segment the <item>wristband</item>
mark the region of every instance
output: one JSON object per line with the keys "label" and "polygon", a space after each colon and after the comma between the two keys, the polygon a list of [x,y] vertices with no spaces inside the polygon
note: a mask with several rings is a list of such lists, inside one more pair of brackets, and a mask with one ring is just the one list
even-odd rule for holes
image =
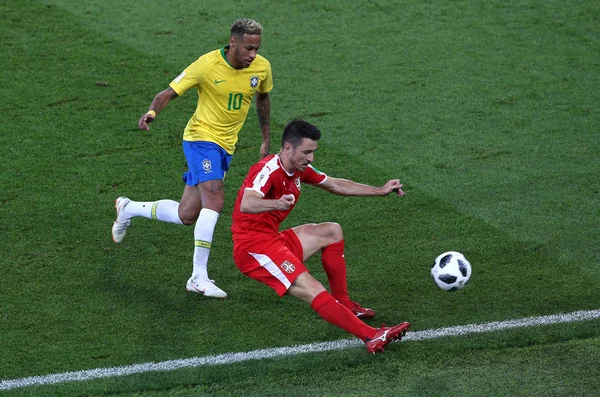
{"label": "wristband", "polygon": [[156,116],[156,112],[153,110],[148,110],[146,114],[152,116],[154,119]]}

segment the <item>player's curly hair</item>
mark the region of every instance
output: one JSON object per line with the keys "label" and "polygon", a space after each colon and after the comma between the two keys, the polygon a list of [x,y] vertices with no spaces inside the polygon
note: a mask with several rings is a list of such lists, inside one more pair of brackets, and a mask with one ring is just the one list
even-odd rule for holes
{"label": "player's curly hair", "polygon": [[231,35],[233,36],[240,37],[244,34],[253,35],[259,35],[264,31],[260,23],[256,21],[251,19],[244,18],[235,21],[231,27]]}
{"label": "player's curly hair", "polygon": [[290,143],[294,148],[298,146],[302,141],[302,139],[307,138],[315,141],[319,140],[321,136],[321,132],[317,127],[310,123],[302,120],[295,120],[288,123],[284,129],[282,139],[282,148],[286,143]]}

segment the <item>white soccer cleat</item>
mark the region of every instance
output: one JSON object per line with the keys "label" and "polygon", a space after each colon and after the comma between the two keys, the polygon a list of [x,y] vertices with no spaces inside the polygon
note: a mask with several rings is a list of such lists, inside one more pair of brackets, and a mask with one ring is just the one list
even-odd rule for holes
{"label": "white soccer cleat", "polygon": [[187,291],[197,293],[209,297],[221,298],[222,299],[227,297],[227,293],[219,288],[214,284],[214,280],[209,280],[197,281],[190,278],[187,282],[186,287]]}
{"label": "white soccer cleat", "polygon": [[115,206],[117,213],[117,217],[112,227],[112,238],[115,243],[120,243],[124,239],[126,232],[127,228],[131,222],[130,218],[126,218],[123,211],[125,207],[131,200],[126,197],[118,197],[115,202]]}

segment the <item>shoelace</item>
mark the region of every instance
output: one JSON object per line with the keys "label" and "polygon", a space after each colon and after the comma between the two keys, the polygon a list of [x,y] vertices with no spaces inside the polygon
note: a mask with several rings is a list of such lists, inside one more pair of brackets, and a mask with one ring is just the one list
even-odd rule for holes
{"label": "shoelace", "polygon": [[118,224],[119,228],[120,232],[121,231],[129,226],[131,222],[131,220],[128,220],[124,222],[115,222]]}

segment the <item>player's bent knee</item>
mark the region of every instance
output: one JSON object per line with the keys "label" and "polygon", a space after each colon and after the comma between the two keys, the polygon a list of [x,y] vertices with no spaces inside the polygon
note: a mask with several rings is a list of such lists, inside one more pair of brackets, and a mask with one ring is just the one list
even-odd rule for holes
{"label": "player's bent knee", "polygon": [[183,225],[190,226],[195,224],[197,219],[188,219],[180,218],[183,224]]}
{"label": "player's bent knee", "polygon": [[309,303],[319,294],[324,291],[326,291],[325,287],[317,280],[311,275],[307,272],[304,272],[296,278],[288,290],[288,294]]}
{"label": "player's bent knee", "polygon": [[343,240],[343,232],[342,227],[338,223],[332,222],[328,222],[317,225],[318,228],[320,229],[318,234],[324,239],[327,239],[327,242],[324,241],[324,246]]}
{"label": "player's bent knee", "polygon": [[224,197],[219,197],[211,196],[213,197],[207,196],[209,197],[204,197],[203,202],[203,206],[201,207],[212,210],[218,213],[221,213],[224,206]]}
{"label": "player's bent knee", "polygon": [[336,242],[341,241],[343,238],[343,231],[341,225],[340,225],[337,223],[332,223],[332,236],[331,236],[335,241]]}
{"label": "player's bent knee", "polygon": [[195,216],[192,214],[187,214],[180,212],[178,214],[180,219],[183,224],[188,226],[190,225],[194,225],[196,222],[198,218],[198,214],[195,215]]}

